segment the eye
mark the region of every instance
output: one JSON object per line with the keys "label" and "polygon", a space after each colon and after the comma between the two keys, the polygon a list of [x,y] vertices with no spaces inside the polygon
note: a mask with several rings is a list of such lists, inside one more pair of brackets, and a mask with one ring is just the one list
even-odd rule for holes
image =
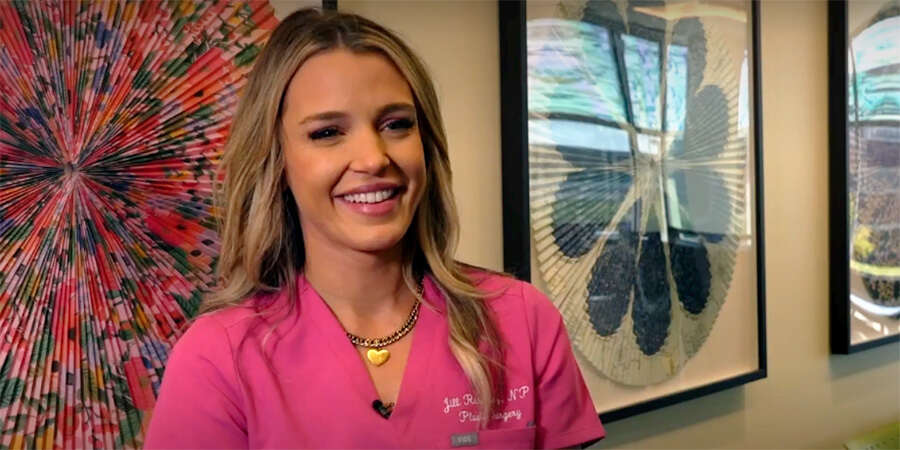
{"label": "eye", "polygon": [[386,129],[391,130],[399,131],[400,130],[408,130],[412,128],[415,124],[414,120],[407,118],[397,119],[388,121],[385,126]]}
{"label": "eye", "polygon": [[324,139],[333,138],[339,135],[340,133],[337,127],[332,126],[320,129],[311,132],[308,136],[310,140],[319,140]]}

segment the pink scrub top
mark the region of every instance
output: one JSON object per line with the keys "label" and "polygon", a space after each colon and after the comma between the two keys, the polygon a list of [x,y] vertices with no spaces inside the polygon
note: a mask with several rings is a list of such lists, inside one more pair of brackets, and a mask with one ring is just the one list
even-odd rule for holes
{"label": "pink scrub top", "polygon": [[[299,306],[260,347],[271,325],[260,323],[249,306],[230,307],[198,318],[173,348],[146,437],[145,448],[439,448],[462,447],[501,448],[557,448],[574,446],[606,435],[572,353],[571,346],[559,312],[551,302],[530,284],[491,274],[477,274],[479,287],[496,295],[488,299],[506,349],[505,360],[506,391],[499,394],[498,405],[486,429],[478,430],[478,405],[473,389],[450,349],[444,296],[430,277],[425,277],[424,304],[421,308],[396,405],[388,420],[378,414],[371,404],[378,396],[361,358],[328,306],[301,275],[298,280]],[[261,351],[270,355],[268,362]]]}

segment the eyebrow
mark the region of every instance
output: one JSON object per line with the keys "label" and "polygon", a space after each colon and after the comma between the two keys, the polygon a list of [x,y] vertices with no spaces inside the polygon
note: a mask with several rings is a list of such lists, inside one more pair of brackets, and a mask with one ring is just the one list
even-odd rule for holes
{"label": "eyebrow", "polygon": [[[344,118],[348,116],[347,112],[337,111],[325,111],[327,112],[317,113],[306,117],[299,122],[301,125],[311,121],[322,120],[331,120]],[[415,113],[415,108],[412,104],[406,103],[393,103],[382,106],[377,112],[376,116],[382,116],[386,114],[399,111]]]}

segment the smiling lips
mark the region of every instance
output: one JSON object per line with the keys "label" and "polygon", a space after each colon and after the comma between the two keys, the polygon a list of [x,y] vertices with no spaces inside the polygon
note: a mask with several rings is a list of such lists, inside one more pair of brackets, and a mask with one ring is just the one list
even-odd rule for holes
{"label": "smiling lips", "polygon": [[401,188],[397,186],[372,186],[358,189],[353,192],[336,196],[340,203],[344,205],[349,209],[355,212],[370,216],[382,216],[391,213],[396,208],[399,203],[399,195]]}
{"label": "smiling lips", "polygon": [[343,196],[343,200],[353,203],[378,203],[393,196],[397,189],[386,189],[372,192],[354,194],[350,194]]}

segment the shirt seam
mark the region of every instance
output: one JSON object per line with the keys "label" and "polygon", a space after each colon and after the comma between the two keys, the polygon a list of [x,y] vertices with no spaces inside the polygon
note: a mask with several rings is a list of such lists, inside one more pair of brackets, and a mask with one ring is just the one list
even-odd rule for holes
{"label": "shirt seam", "polygon": [[[534,327],[533,318],[530,317],[526,300],[525,289],[525,282],[519,282],[521,304],[525,315],[528,334],[531,359],[531,367],[533,375],[538,375],[535,373],[536,363],[535,358],[536,350],[534,336]],[[533,379],[533,383],[536,383],[537,379]]]}
{"label": "shirt seam", "polygon": [[[231,366],[238,388],[237,391],[240,396],[239,401],[240,403],[236,405],[241,413],[243,420],[243,432],[248,433],[249,422],[245,413],[246,401],[246,394],[245,389],[236,371],[237,369],[237,362],[235,356],[233,344],[227,327],[214,317],[208,318],[217,326],[221,329],[228,347]],[[231,377],[226,376],[226,380]]]}

